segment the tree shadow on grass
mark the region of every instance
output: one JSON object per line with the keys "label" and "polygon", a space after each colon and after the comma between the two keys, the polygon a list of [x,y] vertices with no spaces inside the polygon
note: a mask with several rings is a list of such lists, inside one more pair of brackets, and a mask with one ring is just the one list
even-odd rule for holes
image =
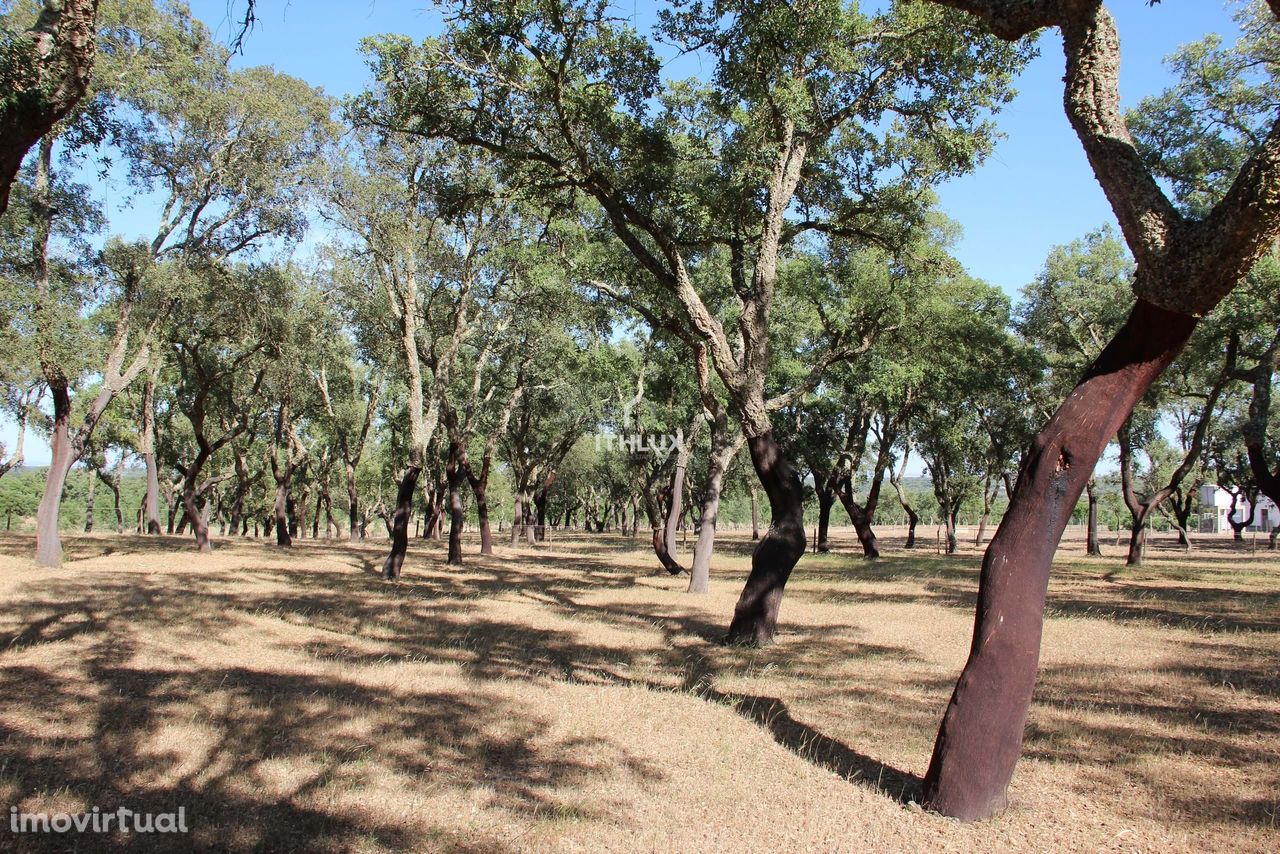
{"label": "tree shadow on grass", "polygon": [[[95,841],[130,850],[341,850],[372,846],[400,850],[420,847],[422,827],[388,814],[386,801],[407,805],[440,786],[483,791],[485,806],[528,816],[607,817],[572,802],[574,791],[590,791],[593,779],[620,772],[638,784],[662,778],[661,772],[612,741],[588,736],[549,736],[547,718],[509,695],[471,684],[454,691],[372,685],[328,673],[284,672],[254,666],[172,668],[133,665],[137,635],[112,613],[83,659],[83,676],[64,673],[60,662],[0,668],[0,787],[10,792],[10,803],[30,810],[77,811],[124,808],[157,814],[185,808],[192,836],[106,835]],[[464,834],[445,823],[425,829],[433,850],[506,851],[504,839],[481,832]],[[59,835],[13,836],[2,828],[0,848],[11,842],[20,850],[67,850],[69,839]],[[176,618],[171,602],[160,602],[166,620]],[[448,629],[425,646],[448,645]],[[536,639],[512,637],[513,646]],[[32,726],[32,713],[47,723]]]}

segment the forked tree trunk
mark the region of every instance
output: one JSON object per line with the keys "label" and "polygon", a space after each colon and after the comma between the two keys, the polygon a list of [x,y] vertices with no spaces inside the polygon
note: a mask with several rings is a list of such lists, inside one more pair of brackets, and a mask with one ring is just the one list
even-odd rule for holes
{"label": "forked tree trunk", "polygon": [[288,495],[289,485],[287,479],[282,478],[277,481],[277,485],[273,508],[273,513],[275,521],[276,545],[283,547],[291,547],[292,543],[288,513]]}
{"label": "forked tree trunk", "polygon": [[1147,529],[1148,511],[1145,506],[1141,511],[1132,515],[1131,528],[1128,551],[1126,561],[1126,566],[1141,566],[1144,562],[1148,527]]}
{"label": "forked tree trunk", "polygon": [[916,530],[919,519],[918,514],[910,503],[902,483],[911,452],[911,446],[909,442],[903,454],[899,469],[895,474],[890,472],[890,482],[894,489],[899,501],[900,505],[907,516],[908,524],[908,531],[905,545],[905,549],[914,549],[916,545]]}
{"label": "forked tree trunk", "polygon": [[999,813],[1007,805],[1007,789],[1021,751],[1023,731],[1035,683],[1048,579],[1057,545],[1101,453],[1147,389],[1183,348],[1198,322],[1191,316],[1169,311],[1139,299],[1122,328],[1035,439],[1008,510],[985,555],[981,573],[974,632],[969,657],[946,711],[924,784],[925,805],[946,815],[972,821]]}
{"label": "forked tree trunk", "polygon": [[396,503],[389,529],[391,543],[391,547],[383,567],[383,578],[390,580],[397,580],[401,577],[402,567],[407,551],[414,493],[422,468],[417,465],[410,465],[406,470],[398,487]]}
{"label": "forked tree trunk", "polygon": [[652,483],[647,483],[644,490],[643,499],[647,518],[651,528],[651,539],[653,550],[662,568],[674,576],[684,572],[684,568],[677,562],[667,549],[667,543],[665,535],[665,521],[657,500],[653,497],[651,490]]}
{"label": "forked tree trunk", "polygon": [[207,523],[196,502],[197,493],[194,484],[186,483],[183,488],[182,500],[185,511],[184,521],[191,525],[198,552],[211,552],[212,548]]}
{"label": "forked tree trunk", "polygon": [[845,478],[842,484],[837,488],[836,492],[852,523],[866,558],[874,559],[879,557],[878,540],[874,532],[872,525],[871,513],[853,498],[851,478]]}
{"label": "forked tree trunk", "polygon": [[1101,556],[1098,525],[1098,501],[1095,481],[1092,477],[1088,482],[1086,487],[1088,499],[1087,547],[1087,554],[1093,556]]}
{"label": "forked tree trunk", "polygon": [[70,434],[70,419],[71,409],[68,388],[64,385],[51,387],[54,409],[53,427],[50,435],[51,459],[46,475],[46,481],[43,494],[37,510],[37,537],[35,563],[40,566],[54,568],[61,566],[62,552],[59,536],[59,511],[68,473],[75,462],[76,457]]}
{"label": "forked tree trunk", "polygon": [[1179,544],[1183,546],[1185,550],[1190,551],[1192,545],[1189,527],[1191,514],[1191,504],[1194,492],[1188,492],[1184,501],[1175,496],[1173,504],[1173,511],[1175,523],[1179,538]]}
{"label": "forked tree trunk", "polygon": [[803,520],[803,491],[801,482],[792,463],[783,455],[772,430],[746,439],[757,476],[768,498],[771,512],[771,524],[753,552],[751,571],[736,606],[726,641],[732,644],[763,645],[773,642],[784,587],[795,565],[804,553],[807,540]]}

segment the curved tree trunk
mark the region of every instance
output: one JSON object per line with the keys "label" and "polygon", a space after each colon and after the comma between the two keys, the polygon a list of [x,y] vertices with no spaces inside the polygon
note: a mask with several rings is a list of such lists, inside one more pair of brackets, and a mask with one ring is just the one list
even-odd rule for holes
{"label": "curved tree trunk", "polygon": [[675,560],[677,552],[678,536],[678,530],[683,508],[684,481],[687,468],[687,455],[682,459],[678,459],[673,477],[669,504],[664,522],[664,536],[666,552]]}
{"label": "curved tree trunk", "polygon": [[871,514],[853,498],[851,480],[846,477],[836,492],[850,519],[853,524],[864,553],[864,557],[874,559],[879,557],[878,541],[871,523]]}
{"label": "curved tree trunk", "polygon": [[407,551],[413,499],[418,479],[422,471],[421,466],[411,465],[406,470],[398,487],[396,503],[390,526],[391,549],[383,564],[383,578],[390,580],[397,580],[401,577],[402,567]]}
{"label": "curved tree trunk", "polygon": [[61,566],[62,552],[59,536],[59,510],[68,474],[76,459],[69,427],[71,408],[68,389],[63,385],[50,388],[54,406],[53,428],[50,435],[51,459],[46,475],[45,487],[37,511],[36,553],[35,561],[38,566],[54,568]]}
{"label": "curved tree trunk", "polygon": [[[194,484],[184,484],[182,499],[185,512],[184,521],[191,525],[198,551],[203,552],[212,552],[212,547],[207,523],[196,501],[197,494]],[[179,532],[181,532],[181,522]]]}
{"label": "curved tree trunk", "polygon": [[751,571],[737,603],[726,641],[733,644],[763,645],[773,642],[784,587],[795,565],[806,550],[806,536],[803,520],[803,491],[800,479],[792,463],[783,455],[772,430],[746,439],[758,478],[769,500],[772,524],[753,552]]}
{"label": "curved tree trunk", "polygon": [[890,482],[894,489],[900,504],[908,519],[908,531],[905,545],[905,549],[914,549],[916,545],[916,530],[919,519],[918,514],[909,502],[902,482],[911,452],[911,446],[909,442],[904,451],[900,466],[896,473],[890,472]]}
{"label": "curved tree trunk", "polygon": [[1058,542],[1103,450],[1147,389],[1184,347],[1198,320],[1139,300],[1122,328],[1035,439],[1008,510],[986,553],[982,567],[972,647],[945,714],[924,784],[925,805],[946,815],[969,820],[989,817],[1006,807],[1008,786],[1021,751],[1023,730],[1035,682],[1049,573]]}
{"label": "curved tree trunk", "polygon": [[651,528],[651,539],[653,549],[663,569],[673,575],[677,575],[684,572],[684,568],[677,562],[667,549],[664,517],[648,486],[644,491],[643,500],[647,517]]}

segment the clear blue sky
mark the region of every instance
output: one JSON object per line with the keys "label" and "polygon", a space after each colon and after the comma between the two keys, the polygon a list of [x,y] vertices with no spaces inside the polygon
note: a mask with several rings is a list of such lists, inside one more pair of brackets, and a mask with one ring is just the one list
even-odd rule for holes
{"label": "clear blue sky", "polygon": [[[1057,34],[1047,34],[1040,40],[1040,54],[1018,81],[1019,96],[997,117],[1005,138],[988,161],[974,173],[941,189],[942,208],[964,228],[956,253],[972,274],[1000,286],[1013,295],[1036,275],[1051,247],[1071,240],[1114,218],[1061,108],[1063,58]],[[359,92],[367,78],[367,69],[357,48],[363,36],[395,32],[419,38],[440,31],[440,13],[420,0],[259,0],[259,20],[235,65],[270,64],[339,96]],[[1166,0],[1152,8],[1143,0],[1111,0],[1109,5],[1120,27],[1123,58],[1121,88],[1126,107],[1167,87],[1171,80],[1161,61],[1179,45],[1216,31],[1230,40],[1237,34],[1230,13],[1236,4],[1215,0]],[[102,186],[112,230],[130,235],[150,233],[156,220],[143,197],[119,208],[127,188]],[[244,0],[190,0],[193,11],[224,43],[233,36]],[[650,5],[636,0],[619,0],[617,10],[645,25]],[[28,437],[27,465],[47,465],[48,446],[36,437]],[[11,446],[14,429],[9,424],[0,429],[0,440]],[[697,69],[681,68],[677,77],[697,73]]]}
{"label": "clear blue sky", "polygon": [[[1019,96],[999,115],[999,125],[1007,137],[980,170],[941,189],[943,209],[965,229],[957,254],[971,273],[1015,293],[1035,275],[1051,247],[1071,240],[1113,218],[1061,106],[1063,56],[1056,32],[1041,37],[1040,54],[1018,81]],[[278,70],[301,77],[336,96],[357,92],[364,86],[367,70],[356,47],[360,37],[393,31],[419,37],[439,31],[440,13],[418,0],[259,0],[260,20],[236,63],[274,65]],[[1152,8],[1143,0],[1111,0],[1109,5],[1119,25],[1122,42],[1122,96],[1127,107],[1167,87],[1171,80],[1161,61],[1179,45],[1215,31],[1232,40],[1237,32],[1225,0],[1166,0]],[[192,9],[225,42],[234,31],[243,0],[193,0]],[[651,19],[643,1],[621,0],[616,5],[620,15],[634,15],[639,26]],[[679,77],[698,72],[682,66]]]}

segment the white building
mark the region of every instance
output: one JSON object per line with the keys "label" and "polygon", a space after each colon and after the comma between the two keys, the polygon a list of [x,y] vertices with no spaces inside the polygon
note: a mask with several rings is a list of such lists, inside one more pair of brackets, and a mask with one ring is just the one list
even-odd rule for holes
{"label": "white building", "polygon": [[[1243,496],[1239,501],[1235,513],[1231,514],[1232,495],[1226,490],[1213,484],[1205,484],[1200,489],[1199,497],[1201,504],[1200,524],[1199,529],[1201,533],[1228,532],[1232,530],[1229,518],[1229,514],[1238,522],[1248,518],[1250,510],[1249,502]],[[1280,511],[1272,500],[1264,495],[1258,494],[1257,511],[1252,524],[1245,530],[1267,532],[1280,526]]]}

